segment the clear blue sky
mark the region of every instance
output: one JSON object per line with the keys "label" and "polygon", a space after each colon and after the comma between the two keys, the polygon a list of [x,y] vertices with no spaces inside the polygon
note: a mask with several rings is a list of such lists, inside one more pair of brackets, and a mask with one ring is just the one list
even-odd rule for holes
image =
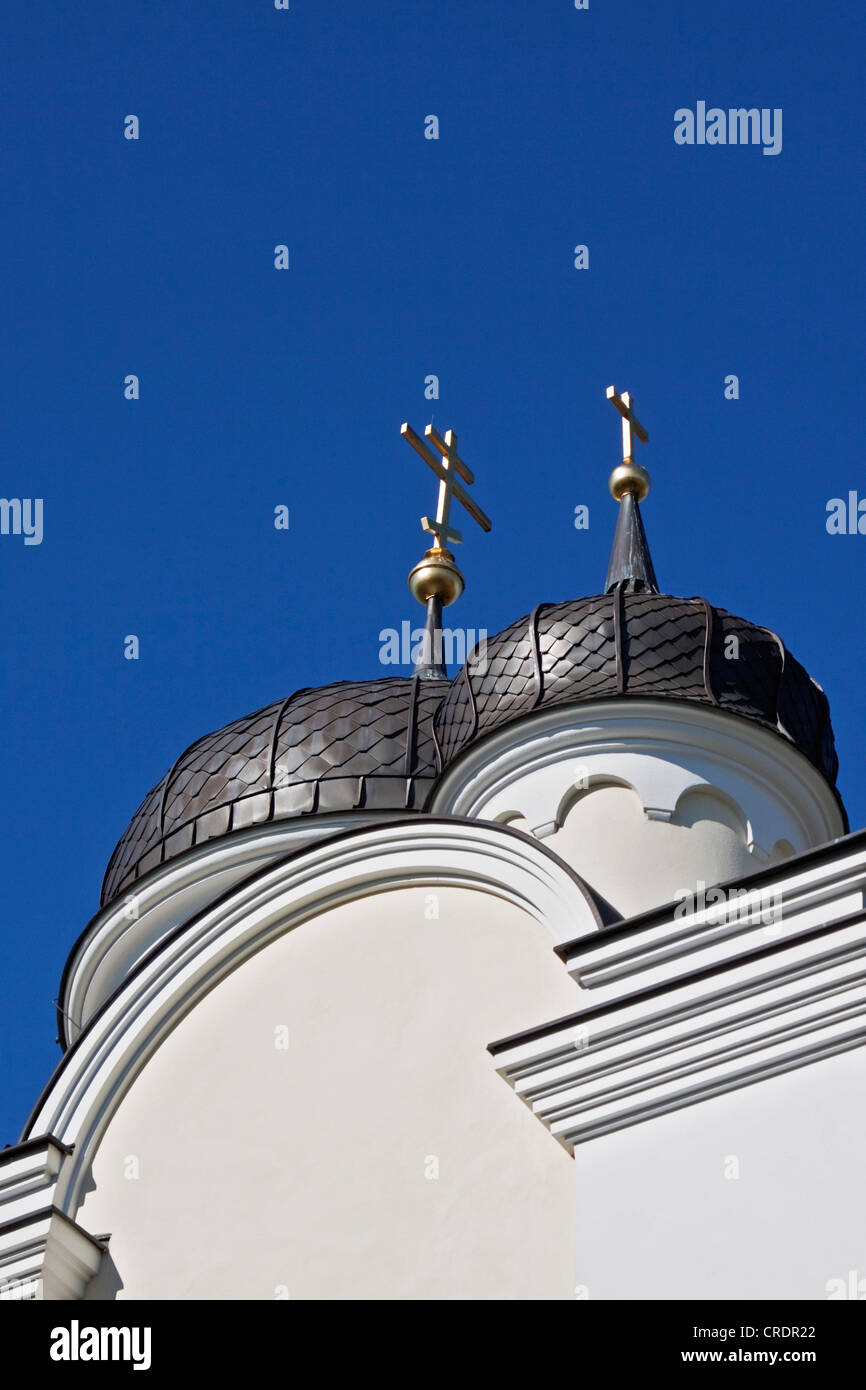
{"label": "clear blue sky", "polygon": [[[535,605],[600,590],[616,516],[605,483],[618,454],[618,420],[603,394],[610,381],[631,391],[652,439],[644,457],[654,481],[644,514],[661,588],[710,600],[778,631],[830,696],[852,829],[866,822],[860,608],[866,537],[826,534],[827,499],[865,486],[861,416],[863,269],[863,3],[795,0],[592,0],[584,13],[569,0],[293,1],[287,14],[267,0],[44,2],[4,15],[0,99],[2,162],[2,495],[45,499],[43,544],[0,535],[3,743],[0,1143],[14,1140],[58,1056],[53,1005],[66,953],[96,908],[106,860],[144,794],[194,738],[301,686],[394,673],[378,664],[379,630],[416,617],[404,577],[425,546],[417,517],[434,506],[435,480],[398,435],[402,420],[454,427],[495,530],[485,537],[468,522],[461,560],[470,586],[452,620],[494,632]],[[783,108],[783,151],[674,144],[674,110],[708,105]],[[123,399],[125,374],[140,375],[141,400]],[[275,244],[290,246],[291,270],[273,269]],[[273,530],[275,505],[290,507],[290,531]],[[140,661],[123,659],[123,638],[140,636]],[[426,374],[439,374],[440,401],[424,400]],[[576,504],[590,506],[589,531],[573,529]],[[125,115],[140,117],[140,140],[123,139]],[[575,244],[589,245],[589,270],[573,269]],[[726,374],[739,375],[740,400],[723,399]],[[440,140],[424,140],[426,115],[440,117]]]}

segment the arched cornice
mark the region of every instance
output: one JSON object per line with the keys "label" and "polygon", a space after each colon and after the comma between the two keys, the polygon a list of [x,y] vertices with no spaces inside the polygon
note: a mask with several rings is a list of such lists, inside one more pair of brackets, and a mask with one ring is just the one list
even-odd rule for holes
{"label": "arched cornice", "polygon": [[361,897],[405,887],[462,887],[484,892],[518,906],[547,929],[556,942],[598,930],[600,914],[584,881],[554,854],[520,831],[484,822],[426,817],[350,831],[264,866],[168,934],[135,964],[119,987],[107,998],[64,1058],[41,1097],[21,1138],[45,1132],[73,1148],[59,1175],[54,1203],[65,1215],[76,1215],[99,1139],[135,1079],[162,1041],[222,979],[270,942],[329,909]]}

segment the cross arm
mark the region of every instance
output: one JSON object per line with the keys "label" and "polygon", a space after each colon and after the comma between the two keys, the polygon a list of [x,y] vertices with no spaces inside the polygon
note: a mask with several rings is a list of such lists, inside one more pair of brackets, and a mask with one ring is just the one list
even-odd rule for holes
{"label": "cross arm", "polygon": [[617,393],[615,387],[611,386],[606,389],[607,399],[611,400],[623,418],[630,424],[641,443],[648,443],[649,439],[648,433],[633,413],[631,407],[631,402],[627,392],[622,397]]}
{"label": "cross arm", "polygon": [[[489,532],[493,524],[453,474],[449,478],[449,471],[407,422],[401,425],[401,433],[442,482],[450,485],[452,496],[458,499],[482,529]],[[455,462],[455,471],[462,471],[464,478],[468,474],[470,480],[472,476],[466,465],[455,461],[455,456],[450,454],[451,460]],[[433,430],[434,444],[443,446],[440,452],[449,457],[449,449]]]}

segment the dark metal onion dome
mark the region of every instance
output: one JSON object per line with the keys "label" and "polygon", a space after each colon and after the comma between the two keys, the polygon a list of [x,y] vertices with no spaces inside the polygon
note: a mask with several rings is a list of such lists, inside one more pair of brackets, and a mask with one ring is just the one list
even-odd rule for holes
{"label": "dark metal onion dome", "polygon": [[355,810],[419,810],[437,772],[430,718],[449,687],[447,680],[391,677],[357,683],[341,682],[315,689],[303,689],[192,743],[145,798],[110,858],[100,901],[107,904],[149,870],[196,845],[255,825],[312,814]]}
{"label": "dark metal onion dome", "polygon": [[628,577],[614,579],[611,593],[557,604],[543,604],[486,642],[485,660],[474,667],[471,659],[454,680],[433,724],[444,766],[478,739],[541,709],[609,698],[637,697],[695,702],[737,714],[784,735],[834,784],[838,768],[827,698],[774,633],[737,617],[701,598],[681,598],[650,591],[629,592]]}
{"label": "dark metal onion dome", "polygon": [[[420,656],[415,675],[302,690],[198,740],[187,749],[146,797],[112,855],[103,883],[102,904],[108,903],[152,869],[198,844],[258,825],[310,815],[356,810],[421,811],[441,769],[476,741],[541,709],[629,697],[700,703],[749,719],[785,737],[834,785],[838,767],[827,699],[775,634],[699,599],[660,595],[638,504],[649,490],[649,475],[631,456],[632,429],[646,443],[648,435],[634,416],[630,396],[607,389],[624,422],[624,458],[611,475],[610,490],[621,506],[603,595],[541,606],[486,642],[484,663],[471,659],[450,684],[434,650]],[[427,634],[433,649],[441,626],[441,606],[459,595],[464,583],[446,547],[431,548],[410,576],[411,591],[428,606]],[[441,440],[431,426],[424,432],[471,482],[466,466],[455,457],[456,437]],[[446,520],[439,514],[429,528],[446,535]],[[423,458],[427,447],[409,430]]]}
{"label": "dark metal onion dome", "polygon": [[454,680],[433,724],[443,767],[478,740],[539,710],[599,700],[635,697],[700,703],[749,719],[786,737],[834,785],[839,770],[826,695],[773,632],[714,607],[704,598],[679,598],[659,592],[639,505],[650,489],[649,473],[631,457],[632,429],[645,443],[649,436],[634,416],[630,397],[610,387],[606,392],[626,421],[623,462],[610,474],[610,491],[620,505],[603,595],[553,605],[544,604],[485,643],[484,662],[472,658]]}

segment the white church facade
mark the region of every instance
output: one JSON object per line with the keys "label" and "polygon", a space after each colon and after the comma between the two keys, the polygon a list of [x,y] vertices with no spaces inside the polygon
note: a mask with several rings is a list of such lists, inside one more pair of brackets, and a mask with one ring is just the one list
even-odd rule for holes
{"label": "white church facade", "polygon": [[866,1044],[866,830],[852,835],[835,784],[837,764],[827,698],[777,635],[704,600],[659,592],[639,510],[649,479],[633,459],[632,432],[646,439],[627,397],[609,393],[623,418],[623,463],[610,480],[620,511],[604,593],[539,608],[507,627],[450,680],[434,649],[444,607],[462,591],[448,506],[456,499],[486,526],[452,434],[405,435],[441,480],[433,545],[409,578],[431,638],[413,674],[302,690],[195,742],[148,793],[108,864],[100,909],[72,949],[61,983],[58,1018],[64,1054],[19,1140],[0,1152],[0,1294],[49,1299],[827,1299],[866,1292],[866,1211],[864,1207]]}

